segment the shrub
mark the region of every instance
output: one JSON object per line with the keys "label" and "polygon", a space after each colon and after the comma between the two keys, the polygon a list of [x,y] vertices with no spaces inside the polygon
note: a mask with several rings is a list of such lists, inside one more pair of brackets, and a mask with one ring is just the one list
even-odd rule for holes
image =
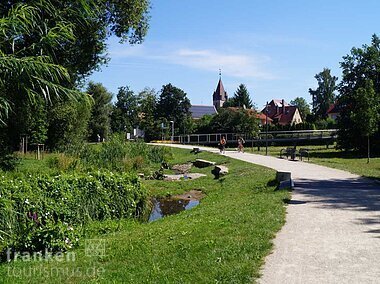
{"label": "shrub", "polygon": [[19,251],[39,251],[47,249],[51,251],[65,250],[77,244],[84,232],[84,228],[93,220],[103,220],[138,217],[143,215],[146,208],[147,192],[141,185],[137,176],[128,174],[102,173],[97,172],[85,174],[60,175],[55,177],[39,176],[32,176],[16,179],[4,179],[0,181],[0,252],[8,248]]}
{"label": "shrub", "polygon": [[55,156],[49,157],[47,161],[47,163],[50,168],[54,168],[61,171],[66,171],[71,169],[75,169],[78,163],[78,160],[75,158],[71,156],[67,155],[63,153],[60,153]]}
{"label": "shrub", "polygon": [[12,154],[7,154],[3,155],[0,155],[0,169],[4,171],[12,171],[16,168],[20,161],[20,160],[16,155]]}
{"label": "shrub", "polygon": [[76,154],[79,158],[83,168],[91,170],[100,168],[114,171],[137,170],[153,163],[158,163],[167,162],[171,157],[171,152],[169,148],[153,146],[150,146],[141,141],[131,142],[125,142],[123,136],[118,135],[114,135],[110,140],[99,145],[86,145]]}

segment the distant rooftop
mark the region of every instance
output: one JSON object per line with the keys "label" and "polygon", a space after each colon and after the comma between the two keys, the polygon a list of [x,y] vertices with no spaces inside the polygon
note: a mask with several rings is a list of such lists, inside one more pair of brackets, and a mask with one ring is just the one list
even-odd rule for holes
{"label": "distant rooftop", "polygon": [[192,114],[192,118],[195,119],[199,119],[203,117],[205,115],[212,115],[218,113],[213,105],[193,105],[190,107],[190,111]]}

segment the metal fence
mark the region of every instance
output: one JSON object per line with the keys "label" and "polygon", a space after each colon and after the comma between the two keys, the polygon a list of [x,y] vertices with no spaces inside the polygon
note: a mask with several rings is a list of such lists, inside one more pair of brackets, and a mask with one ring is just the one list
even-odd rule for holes
{"label": "metal fence", "polygon": [[285,131],[281,131],[259,132],[258,135],[254,136],[248,134],[240,133],[223,133],[201,134],[194,134],[174,136],[173,138],[175,142],[183,144],[193,144],[210,145],[219,143],[223,135],[227,141],[237,141],[238,138],[241,137],[247,142],[291,142],[304,141],[321,140],[319,141],[328,140],[335,140],[337,136],[337,129],[328,129],[326,130],[307,130]]}

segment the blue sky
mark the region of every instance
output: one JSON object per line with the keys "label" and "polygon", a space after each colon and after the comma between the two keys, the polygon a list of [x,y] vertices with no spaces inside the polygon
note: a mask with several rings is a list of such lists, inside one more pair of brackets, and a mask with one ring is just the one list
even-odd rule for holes
{"label": "blue sky", "polygon": [[297,97],[303,97],[310,102],[308,89],[316,87],[315,75],[325,67],[332,69],[333,75],[341,77],[339,63],[344,55],[348,54],[352,47],[359,47],[370,42],[371,34],[380,33],[380,1],[376,0],[339,0],[299,0],[277,1],[269,0],[152,0],[150,28],[144,43],[140,45],[119,44],[117,39],[110,38],[108,52],[111,58],[110,63],[91,76],[90,80],[103,83],[106,88],[115,94],[119,86],[129,86],[136,92],[141,91],[145,86],[159,91],[164,84],[170,83],[184,90],[193,104],[212,104],[212,94],[215,89],[219,76],[219,67],[222,71],[222,81],[230,97],[241,83],[246,85],[255,104],[260,108],[268,101],[274,98],[290,101]]}

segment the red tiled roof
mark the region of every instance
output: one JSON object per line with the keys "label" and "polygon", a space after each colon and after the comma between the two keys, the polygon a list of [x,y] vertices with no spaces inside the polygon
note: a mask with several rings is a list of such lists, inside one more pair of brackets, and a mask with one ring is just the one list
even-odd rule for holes
{"label": "red tiled roof", "polygon": [[340,113],[339,108],[337,104],[338,103],[334,103],[333,105],[332,103],[327,111],[327,114],[334,113]]}
{"label": "red tiled roof", "polygon": [[286,106],[285,109],[285,113],[280,115],[278,122],[279,124],[284,125],[291,123],[295,113],[297,109],[297,107],[295,106]]}
{"label": "red tiled roof", "polygon": [[[260,114],[256,114],[256,117],[263,121],[267,120],[266,119],[266,115],[263,113],[258,113]],[[271,119],[268,115],[268,122],[272,122],[274,120],[272,119]]]}

